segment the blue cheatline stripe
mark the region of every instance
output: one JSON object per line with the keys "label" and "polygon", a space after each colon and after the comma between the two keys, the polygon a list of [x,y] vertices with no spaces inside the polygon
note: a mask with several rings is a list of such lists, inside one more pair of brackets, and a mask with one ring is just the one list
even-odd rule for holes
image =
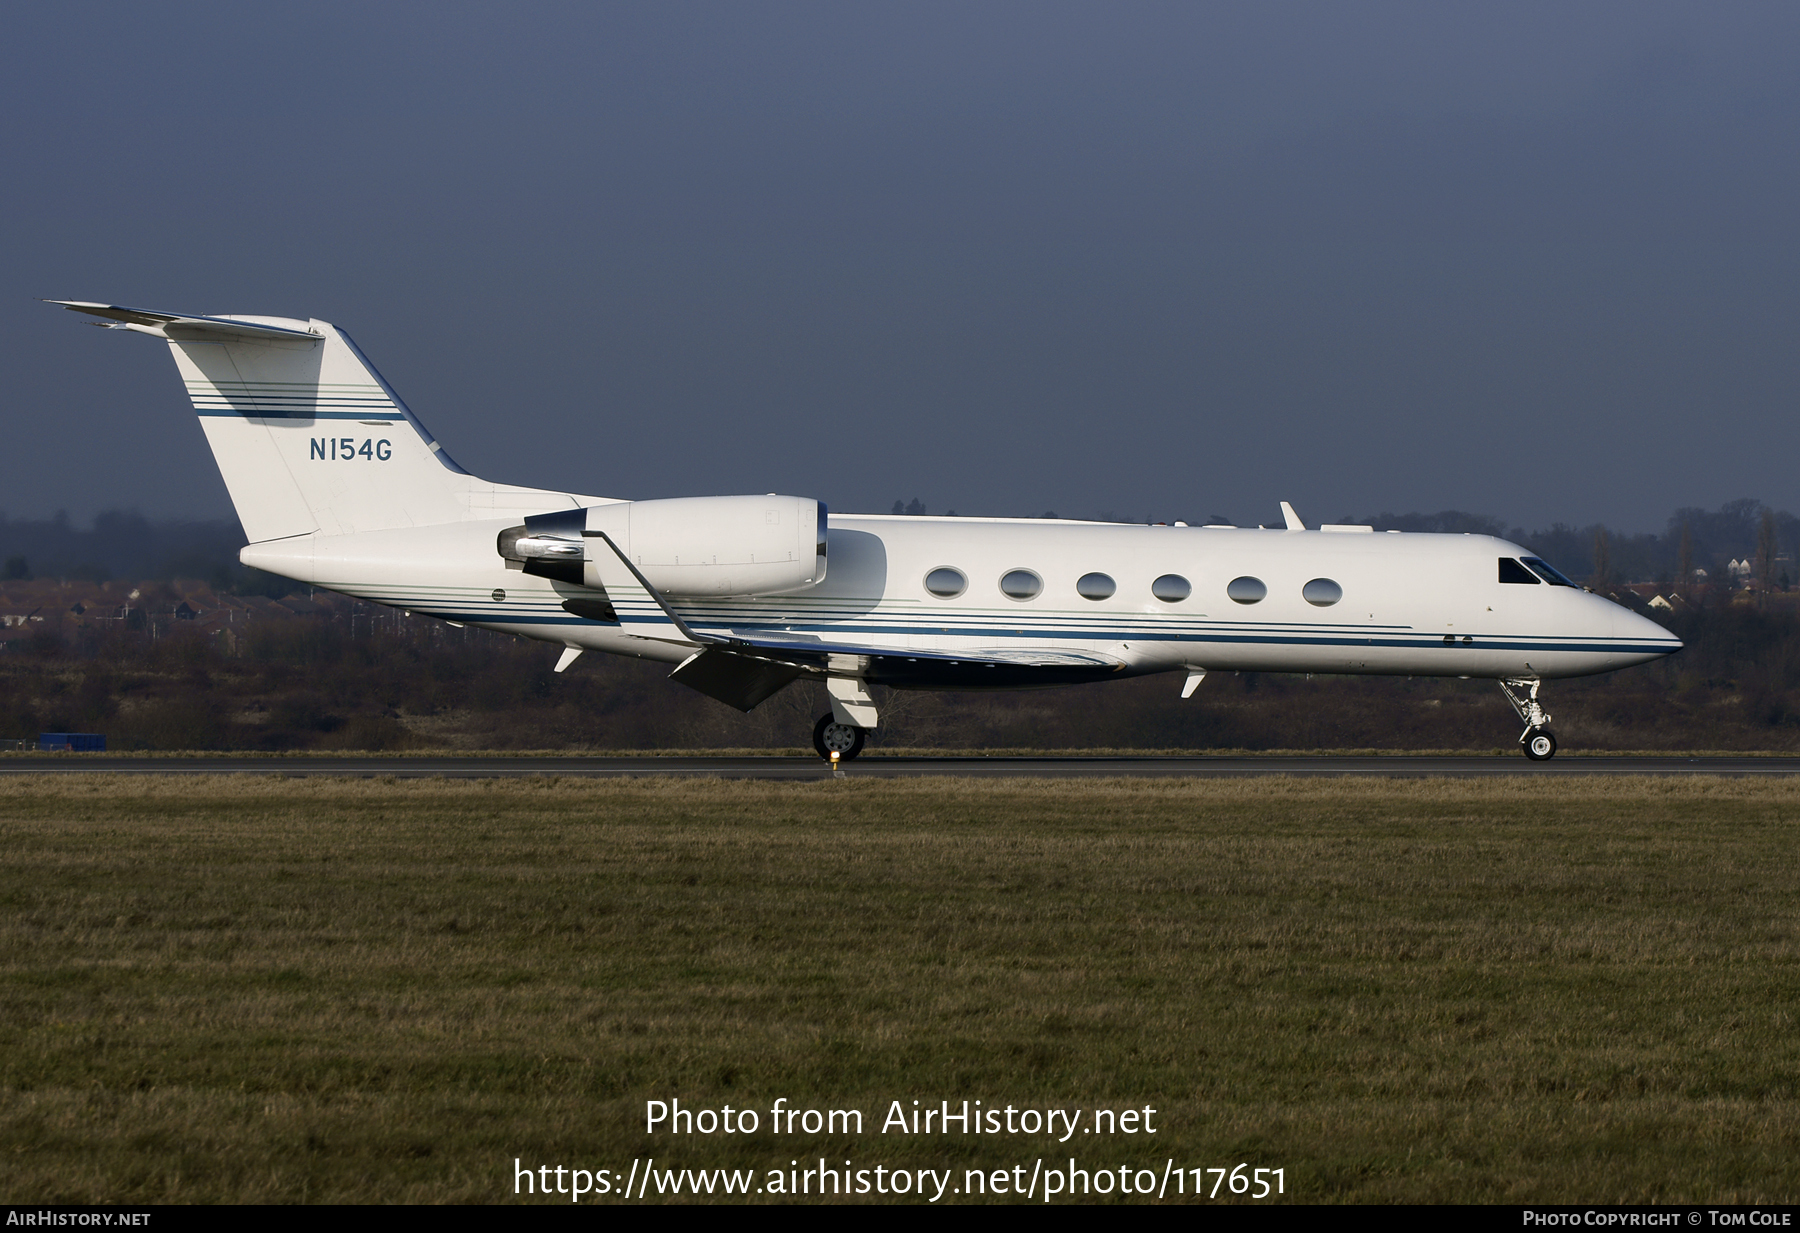
{"label": "blue cheatline stripe", "polygon": [[[811,622],[770,622],[745,623],[745,628],[776,634],[796,632],[829,634],[837,638],[869,635],[1100,640],[1148,639],[1161,641],[1338,646],[1444,646],[1440,636],[1413,633],[1409,635],[1376,634],[1326,627],[1307,634],[1298,629],[1276,633],[1246,633],[1242,626],[1218,627],[1121,626],[1070,629],[1066,627],[1019,628],[1017,621],[1004,627],[932,624],[906,625],[849,621],[838,624]],[[1487,649],[1548,649],[1591,650],[1623,648],[1634,650],[1673,649],[1663,644],[1584,639],[1565,642],[1549,641],[1556,636],[1542,636],[1519,642],[1515,636],[1473,634],[1477,646]],[[703,626],[715,624],[701,619]]]}
{"label": "blue cheatline stripe", "polygon": [[[699,608],[683,605],[685,619],[728,623],[736,620],[772,630],[810,631],[839,629],[845,624],[889,632],[930,633],[991,629],[1000,632],[1038,628],[1063,633],[1074,631],[1115,631],[1129,618],[1123,614],[1067,615],[955,613],[923,614],[910,611],[903,617],[863,607],[836,610],[818,609],[772,617],[766,609],[754,610],[716,606]],[[1160,615],[1139,614],[1153,628],[1215,632],[1258,632],[1274,630],[1308,633],[1339,633],[1349,636],[1416,634],[1414,627],[1403,625],[1373,625],[1315,622],[1274,622],[1250,623],[1208,620],[1204,614]]]}
{"label": "blue cheatline stripe", "polygon": [[[1516,639],[1479,639],[1472,645],[1447,645],[1434,638],[1388,638],[1377,640],[1351,638],[1286,636],[1179,635],[1147,630],[1134,630],[1081,636],[1061,635],[1061,641],[1119,642],[1123,641],[1187,643],[1197,647],[1213,644],[1286,646],[1306,648],[1352,647],[1364,650],[1439,648],[1447,652],[1490,650],[1624,654],[1667,654],[1676,649],[1670,645],[1621,642],[1561,642]],[[379,601],[405,607],[443,619],[491,624],[594,627],[605,624],[567,615],[497,607],[478,611],[436,610],[429,603]],[[783,630],[759,630],[739,625],[730,629],[689,622],[695,632],[715,637],[754,637],[763,632],[778,636]],[[1056,641],[1057,634],[980,630],[955,633],[949,636]],[[665,615],[636,616],[620,610],[621,625],[669,625]],[[869,653],[905,657],[912,648],[869,646]],[[838,630],[838,643],[855,642],[866,630]],[[953,654],[955,648],[938,648],[931,655]],[[794,650],[806,650],[805,642],[795,642]]]}
{"label": "blue cheatline stripe", "polygon": [[[982,625],[899,624],[892,621],[866,622],[849,613],[842,622],[761,620],[727,622],[689,612],[682,615],[696,631],[715,637],[779,637],[797,631],[822,634],[839,643],[882,635],[1074,642],[1146,641],[1215,644],[1392,649],[1491,650],[1625,654],[1668,654],[1679,648],[1675,642],[1596,639],[1588,637],[1473,635],[1474,644],[1444,643],[1441,635],[1385,632],[1405,627],[1312,626],[1310,633],[1273,623],[1265,633],[1237,624],[1207,627],[1185,623],[1172,629],[1166,620],[1151,626],[1114,625],[1106,626],[1019,628],[1016,620],[1001,628]],[[407,598],[362,593],[360,598],[465,622],[594,627],[597,623],[562,612],[561,597],[519,601],[472,610],[464,608],[468,598]],[[667,616],[653,600],[619,597],[614,602],[623,624],[667,624]],[[871,652],[904,656],[909,647],[870,647]]]}

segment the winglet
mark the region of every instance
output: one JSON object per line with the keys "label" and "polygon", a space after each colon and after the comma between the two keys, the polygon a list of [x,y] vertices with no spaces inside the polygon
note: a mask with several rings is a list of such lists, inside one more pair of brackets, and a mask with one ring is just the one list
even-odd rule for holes
{"label": "winglet", "polygon": [[1285,521],[1287,531],[1303,531],[1307,529],[1297,513],[1289,502],[1281,500],[1280,505]]}

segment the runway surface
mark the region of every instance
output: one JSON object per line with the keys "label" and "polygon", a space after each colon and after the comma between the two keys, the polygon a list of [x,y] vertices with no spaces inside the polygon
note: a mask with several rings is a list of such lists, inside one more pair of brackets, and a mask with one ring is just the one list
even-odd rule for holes
{"label": "runway surface", "polygon": [[[861,758],[843,767],[846,778],[895,778],[935,776],[1059,778],[1078,777],[1169,777],[1220,778],[1281,775],[1316,777],[1373,776],[1466,778],[1517,775],[1541,776],[1652,775],[1792,776],[1800,773],[1800,758],[1615,756],[1561,757],[1537,764],[1519,756],[1291,756],[1027,757]],[[829,767],[817,759],[788,757],[639,756],[403,757],[342,756],[140,757],[113,755],[52,754],[0,757],[0,774],[56,774],[181,775],[244,774],[299,776],[495,778],[533,776],[593,777],[674,776],[806,781],[833,777]]]}

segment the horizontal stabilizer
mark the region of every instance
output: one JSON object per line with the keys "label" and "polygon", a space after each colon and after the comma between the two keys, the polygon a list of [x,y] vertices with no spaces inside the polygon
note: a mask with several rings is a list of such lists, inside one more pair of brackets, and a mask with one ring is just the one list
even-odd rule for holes
{"label": "horizontal stabilizer", "polygon": [[112,323],[108,328],[126,328],[173,340],[184,338],[199,340],[208,336],[263,339],[317,340],[324,336],[318,333],[276,326],[254,321],[199,315],[163,313],[91,302],[47,300],[73,311],[107,319]]}

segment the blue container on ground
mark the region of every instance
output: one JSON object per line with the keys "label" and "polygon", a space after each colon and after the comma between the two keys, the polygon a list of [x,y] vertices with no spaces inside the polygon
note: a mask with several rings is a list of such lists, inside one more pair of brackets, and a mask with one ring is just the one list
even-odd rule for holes
{"label": "blue container on ground", "polygon": [[67,733],[41,733],[38,742],[39,751],[98,752],[105,751],[105,736],[101,734]]}

